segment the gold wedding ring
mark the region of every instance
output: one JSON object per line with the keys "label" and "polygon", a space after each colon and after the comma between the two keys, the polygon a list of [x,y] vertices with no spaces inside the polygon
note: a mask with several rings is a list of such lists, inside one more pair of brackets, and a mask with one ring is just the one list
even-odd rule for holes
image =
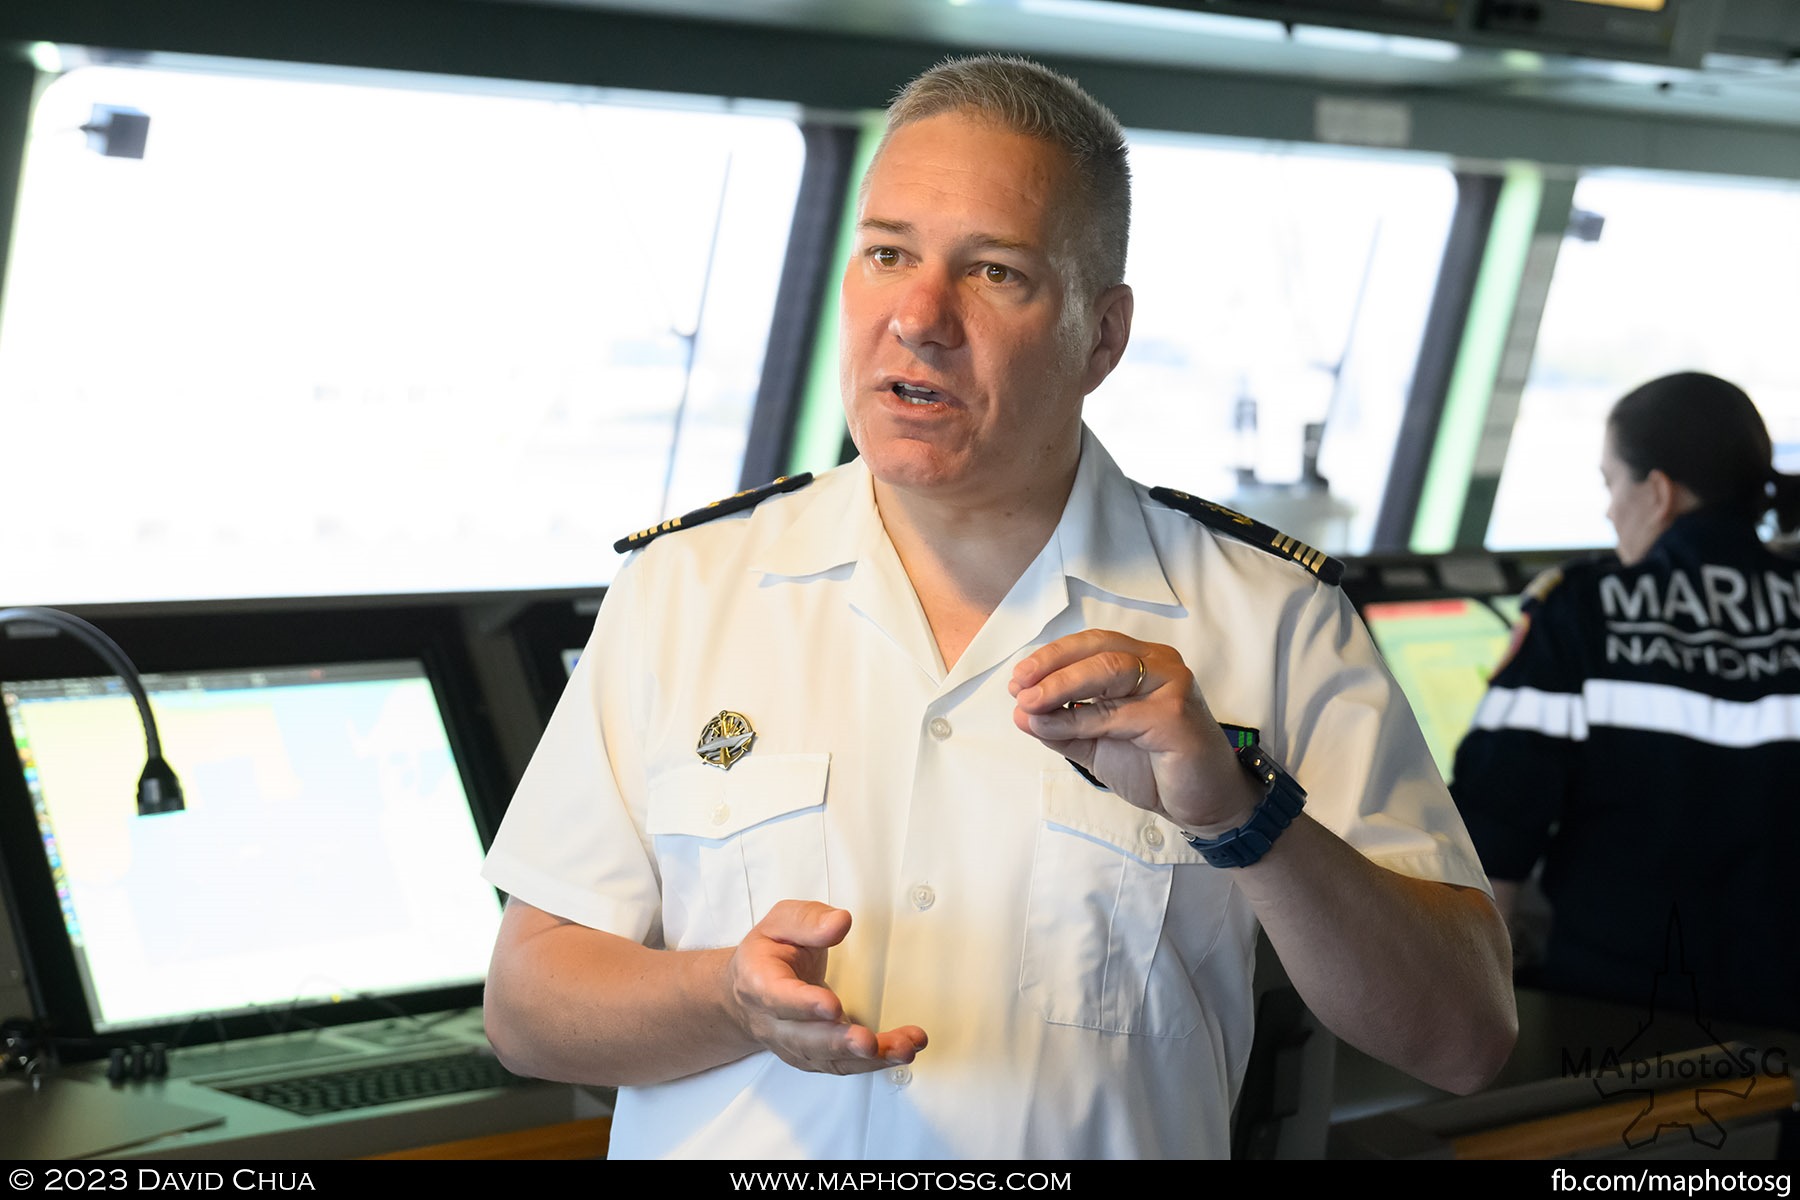
{"label": "gold wedding ring", "polygon": [[1137,659],[1137,675],[1133,687],[1127,696],[1136,696],[1141,688],[1146,676],[1147,670],[1145,662],[1140,655]]}

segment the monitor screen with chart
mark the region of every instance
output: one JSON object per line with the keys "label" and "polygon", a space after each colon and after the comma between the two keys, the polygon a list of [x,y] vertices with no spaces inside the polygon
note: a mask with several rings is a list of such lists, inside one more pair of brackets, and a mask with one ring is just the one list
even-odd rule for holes
{"label": "monitor screen with chart", "polygon": [[14,906],[26,916],[28,951],[57,1025],[97,1037],[128,1034],[176,1041],[208,1040],[229,1023],[307,1020],[359,1019],[371,1011],[441,1009],[478,994],[500,916],[499,897],[478,877],[485,842],[478,773],[464,769],[441,690],[424,656],[361,656],[151,671],[143,677],[167,760],[182,782],[184,811],[139,817],[133,800],[145,744],[136,706],[116,676],[9,671],[0,657],[0,685],[12,746],[4,830]]}
{"label": "monitor screen with chart", "polygon": [[1467,731],[1490,678],[1505,653],[1510,634],[1509,621],[1492,601],[1482,597],[1373,601],[1362,606],[1362,614],[1379,649],[1413,709],[1441,774],[1449,779],[1456,746]]}

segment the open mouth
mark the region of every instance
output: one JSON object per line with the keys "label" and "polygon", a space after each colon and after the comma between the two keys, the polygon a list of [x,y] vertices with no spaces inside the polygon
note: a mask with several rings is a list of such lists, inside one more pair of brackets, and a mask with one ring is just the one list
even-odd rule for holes
{"label": "open mouth", "polygon": [[917,405],[925,405],[942,402],[942,396],[932,389],[905,383],[895,383],[891,389],[895,395],[910,404]]}

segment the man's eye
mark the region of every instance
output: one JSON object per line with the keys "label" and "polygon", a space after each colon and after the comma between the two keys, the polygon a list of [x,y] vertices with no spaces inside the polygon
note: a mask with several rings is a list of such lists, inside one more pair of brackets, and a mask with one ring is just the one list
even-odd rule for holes
{"label": "man's eye", "polygon": [[899,251],[890,247],[874,247],[867,251],[867,257],[874,265],[882,267],[898,266],[901,257]]}
{"label": "man's eye", "polygon": [[984,280],[991,284],[1001,285],[1017,282],[1019,276],[1012,268],[996,263],[989,263],[982,266],[981,273]]}

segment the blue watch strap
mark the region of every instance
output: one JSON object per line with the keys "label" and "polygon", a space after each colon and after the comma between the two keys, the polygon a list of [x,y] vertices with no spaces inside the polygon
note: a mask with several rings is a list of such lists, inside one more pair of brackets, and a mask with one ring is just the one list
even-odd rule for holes
{"label": "blue watch strap", "polygon": [[1282,831],[1287,828],[1304,807],[1305,791],[1261,746],[1243,746],[1236,751],[1239,761],[1266,790],[1247,823],[1212,840],[1187,834],[1188,843],[1214,867],[1241,867],[1253,864],[1266,854]]}

